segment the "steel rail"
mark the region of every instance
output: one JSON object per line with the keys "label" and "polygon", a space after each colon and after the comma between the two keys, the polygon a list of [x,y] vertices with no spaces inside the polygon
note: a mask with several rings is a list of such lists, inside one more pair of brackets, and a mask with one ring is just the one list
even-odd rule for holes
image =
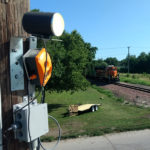
{"label": "steel rail", "polygon": [[150,89],[139,87],[127,84],[119,83],[113,83],[114,85],[118,85],[119,86],[128,88],[140,91],[148,93],[150,93]]}

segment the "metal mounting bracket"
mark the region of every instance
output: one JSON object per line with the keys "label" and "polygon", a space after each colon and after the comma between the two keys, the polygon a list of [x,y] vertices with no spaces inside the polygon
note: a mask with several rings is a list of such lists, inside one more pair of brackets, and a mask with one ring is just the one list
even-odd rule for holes
{"label": "metal mounting bracket", "polygon": [[17,37],[12,37],[10,41],[10,73],[11,87],[11,91],[24,90],[24,78],[23,61],[22,57],[23,55],[23,38]]}
{"label": "metal mounting bracket", "polygon": [[29,49],[33,49],[37,48],[37,37],[33,36],[30,36],[29,39]]}

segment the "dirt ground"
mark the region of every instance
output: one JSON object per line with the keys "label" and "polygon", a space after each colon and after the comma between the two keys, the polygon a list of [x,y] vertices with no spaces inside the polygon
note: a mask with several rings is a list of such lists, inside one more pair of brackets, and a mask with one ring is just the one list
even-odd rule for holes
{"label": "dirt ground", "polygon": [[[121,87],[113,84],[100,84],[99,86],[103,88],[111,90],[114,94],[116,96],[122,98],[124,98],[125,102],[125,103],[129,103],[134,104],[139,106],[150,107],[150,93],[148,93],[132,89],[129,89],[125,87]],[[148,88],[150,88],[149,86],[145,86],[137,85],[138,86]]]}

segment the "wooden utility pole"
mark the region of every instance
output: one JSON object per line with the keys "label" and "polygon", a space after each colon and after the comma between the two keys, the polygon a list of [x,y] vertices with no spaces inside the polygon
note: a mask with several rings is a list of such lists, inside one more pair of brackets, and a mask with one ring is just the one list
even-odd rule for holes
{"label": "wooden utility pole", "polygon": [[[13,133],[4,133],[12,123],[13,121],[12,106],[17,103],[22,102],[22,96],[26,94],[27,94],[27,89],[20,91],[11,92],[10,87],[10,67],[9,63],[10,59],[9,56],[10,38],[16,36],[27,37],[27,35],[23,29],[22,26],[22,17],[25,12],[29,11],[29,0],[0,0],[0,80],[2,99],[2,109],[3,137],[3,150],[27,150],[29,146],[25,143],[21,143],[13,138]],[[26,45],[24,44],[25,45],[24,50],[25,52],[26,48]],[[25,79],[25,85],[27,81]]]}
{"label": "wooden utility pole", "polygon": [[126,47],[128,48],[128,75],[130,72],[130,67],[129,69],[130,65],[130,47]]}

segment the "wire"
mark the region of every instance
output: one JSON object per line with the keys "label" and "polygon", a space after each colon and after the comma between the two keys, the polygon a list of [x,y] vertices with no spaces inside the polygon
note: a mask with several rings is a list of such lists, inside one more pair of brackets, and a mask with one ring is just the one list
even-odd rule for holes
{"label": "wire", "polygon": [[[45,68],[45,72],[43,80],[42,91],[41,103],[44,103],[45,101],[45,92],[44,85],[44,81],[46,74],[47,60],[47,52],[48,54],[46,46],[46,41],[43,39],[44,44],[46,52],[46,59]],[[58,139],[56,143],[50,150],[54,150],[58,145],[60,141],[61,137],[61,128],[59,123],[58,122],[53,116],[49,115],[48,117],[52,119],[53,121],[54,119],[54,121],[58,127],[59,131],[59,134]],[[46,150],[43,146],[40,139],[39,137],[38,142],[39,143],[38,146],[39,144],[38,149],[40,149],[40,145],[41,146],[43,150]]]}
{"label": "wire", "polygon": [[140,48],[141,50],[141,48],[145,49],[149,49],[150,47],[146,46],[147,47],[141,46],[134,46],[136,47],[132,46],[132,48]]}
{"label": "wire", "polygon": [[[40,94],[42,92],[42,88],[44,88],[43,84],[44,85],[44,81],[46,72],[47,62],[47,49],[46,52],[46,59],[45,68],[45,72],[43,80],[43,83],[42,87],[39,93],[27,104],[21,108],[15,111],[14,113],[16,113],[20,111],[24,108],[28,106],[30,104],[36,99],[37,99],[37,98]],[[46,49],[46,45],[45,40],[43,40],[44,42],[45,49]]]}
{"label": "wire", "polygon": [[107,48],[103,47],[105,48],[98,48],[101,49],[106,49],[104,50],[109,49],[124,49],[128,47],[107,47],[109,48],[105,47]]}
{"label": "wire", "polygon": [[[24,108],[26,107],[30,104],[36,99],[38,99],[36,98],[40,95],[41,91],[39,91],[39,92],[29,103],[25,105],[21,108],[17,110],[14,112],[15,114],[20,111]],[[12,113],[9,113],[9,114],[3,122],[5,123],[3,123],[4,125],[5,126],[7,120],[11,118],[9,117],[12,116]],[[6,136],[5,135],[8,131],[8,129],[6,129],[2,135],[2,136]]]}
{"label": "wire", "polygon": [[44,103],[45,101],[45,89],[46,88],[42,87],[42,92],[41,103]]}
{"label": "wire", "polygon": [[105,134],[104,137],[111,145],[113,149],[113,150],[117,150],[113,143],[112,143],[110,139],[109,141],[109,139]]}
{"label": "wire", "polygon": [[[46,56],[45,69],[43,80],[42,86],[41,89],[42,92],[41,103],[44,103],[45,101],[45,94],[44,83],[46,75],[47,61],[47,52],[45,39],[43,39],[44,45],[46,52]],[[28,109],[28,130],[30,142],[31,149],[33,150],[33,147],[31,139],[32,140],[31,138],[30,127],[30,104],[33,100],[30,102],[29,101],[29,96],[28,99],[28,105],[27,103]],[[39,145],[38,146],[39,148]]]}
{"label": "wire", "polygon": [[46,53],[46,60],[45,67],[45,71],[43,79],[43,83],[42,85],[44,88],[44,82],[46,74],[47,62],[47,55],[48,51],[47,53],[46,42],[44,38],[43,40]]}
{"label": "wire", "polygon": [[[43,80],[42,90],[42,94],[41,103],[44,103],[45,99],[45,92],[44,85],[44,81],[46,74],[47,60],[47,55],[48,51],[47,53],[46,43],[45,39],[43,39],[44,45],[46,52],[46,59],[45,68],[45,72]],[[50,150],[54,150],[56,148],[60,141],[61,137],[61,128],[59,123],[58,122],[53,116],[49,115],[48,117],[52,119],[56,124],[57,125],[59,130],[59,134],[58,139],[56,143]],[[39,137],[39,145],[43,148],[41,149],[46,150],[43,146]]]}
{"label": "wire", "polygon": [[[28,103],[19,109],[13,112],[15,113],[15,114],[23,109],[28,106],[28,131],[30,142],[31,149],[33,150],[32,140],[30,130],[30,105],[36,98],[37,100],[37,98],[40,94],[42,91],[41,103],[44,103],[45,99],[45,95],[44,82],[46,75],[47,59],[47,52],[48,54],[46,47],[46,43],[44,39],[43,39],[46,52],[46,60],[45,67],[45,71],[43,79],[43,83],[41,89],[37,95],[33,98],[32,98],[30,102],[30,100],[29,93],[28,96]],[[61,135],[61,130],[60,126],[58,122],[54,117],[49,115],[49,118],[53,119],[56,123],[59,129],[59,134],[57,142],[51,150],[54,150],[60,141]],[[40,138],[39,140],[38,144],[39,142],[37,149],[41,148],[40,147],[40,146],[44,149],[42,150],[46,150],[45,149],[41,143]],[[4,124],[5,122],[10,117],[7,117],[5,121],[4,119]]]}
{"label": "wire", "polygon": [[63,42],[63,40],[57,39],[50,39],[53,41]]}
{"label": "wire", "polygon": [[46,75],[47,61],[47,57],[48,53],[47,55],[48,51],[47,53],[46,42],[44,38],[43,41],[46,53],[46,57],[45,70],[43,79],[42,88],[42,92],[41,103],[44,103],[45,101],[45,93],[44,82]]}
{"label": "wire", "polygon": [[19,109],[14,112],[15,113],[19,112],[20,111],[24,108],[31,104],[33,101],[37,99],[37,98],[40,94],[42,90],[42,88],[37,95],[30,101],[25,105]]}
{"label": "wire", "polygon": [[61,137],[61,128],[59,123],[58,122],[53,116],[49,115],[48,117],[53,120],[56,124],[59,130],[59,133],[57,141],[55,145],[50,149],[45,149],[41,142],[40,137],[39,139],[39,143],[43,150],[55,150],[55,149],[58,145],[60,141]]}
{"label": "wire", "polygon": [[31,140],[30,125],[30,110],[29,97],[28,98],[28,134],[29,136],[31,149],[33,150],[33,146]]}

